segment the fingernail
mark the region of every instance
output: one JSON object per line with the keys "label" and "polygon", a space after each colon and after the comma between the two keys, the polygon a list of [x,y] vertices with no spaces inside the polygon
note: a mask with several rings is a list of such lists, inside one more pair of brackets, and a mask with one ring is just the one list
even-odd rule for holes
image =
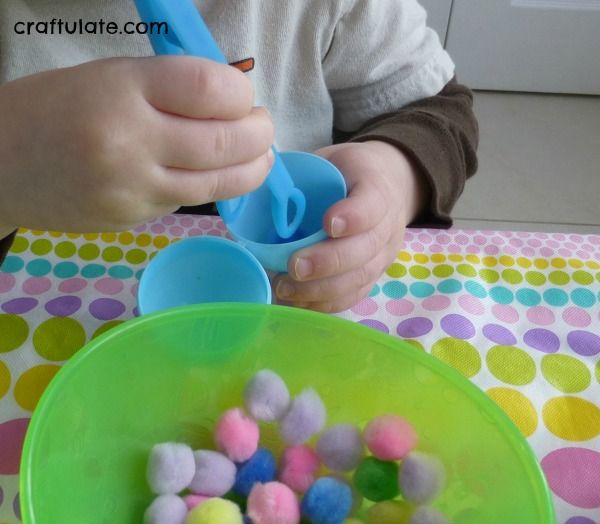
{"label": "fingernail", "polygon": [[300,279],[308,278],[313,272],[313,264],[310,259],[302,258],[297,258],[294,268],[295,275]]}
{"label": "fingernail", "polygon": [[295,289],[293,285],[287,281],[281,280],[277,285],[276,289],[276,293],[279,298],[284,299],[292,297],[295,293]]}
{"label": "fingernail", "polygon": [[331,225],[332,237],[338,237],[342,236],[345,232],[347,228],[347,222],[344,218],[338,217],[333,217]]}

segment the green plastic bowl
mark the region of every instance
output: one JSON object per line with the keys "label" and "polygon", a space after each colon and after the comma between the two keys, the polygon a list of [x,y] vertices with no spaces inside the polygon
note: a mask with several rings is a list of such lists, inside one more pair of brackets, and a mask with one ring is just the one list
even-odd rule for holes
{"label": "green plastic bowl", "polygon": [[[412,422],[420,436],[419,449],[437,454],[448,467],[449,485],[435,505],[456,524],[551,524],[555,522],[550,493],[536,458],[521,434],[506,415],[488,397],[457,372],[427,354],[395,338],[345,320],[291,308],[249,304],[209,304],[168,310],[127,322],[89,343],[57,374],[37,405],[25,441],[21,466],[21,513],[25,524],[70,524],[139,523],[152,498],[144,477],[149,448],[162,441],[184,441],[196,448],[213,446],[211,433],[217,417],[228,408],[240,405],[245,382],[257,371],[268,367],[283,376],[293,395],[311,385],[320,393],[329,411],[328,423],[351,422],[363,425],[377,415],[396,412]],[[267,446],[279,447],[274,427],[265,427]]]}

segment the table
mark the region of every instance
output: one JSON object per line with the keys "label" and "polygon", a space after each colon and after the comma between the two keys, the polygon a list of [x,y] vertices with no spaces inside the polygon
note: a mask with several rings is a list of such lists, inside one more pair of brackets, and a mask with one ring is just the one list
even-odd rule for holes
{"label": "table", "polygon": [[[515,422],[537,454],[553,491],[559,524],[600,524],[600,236],[513,232],[414,229],[406,233],[405,246],[365,300],[339,316],[403,338],[459,370],[497,402]],[[46,385],[64,363],[86,342],[135,315],[137,282],[143,268],[156,251],[183,237],[201,235],[227,236],[224,225],[217,217],[169,215],[129,232],[81,235],[22,230],[0,271],[0,523],[18,523],[18,464],[23,438],[30,415]]]}

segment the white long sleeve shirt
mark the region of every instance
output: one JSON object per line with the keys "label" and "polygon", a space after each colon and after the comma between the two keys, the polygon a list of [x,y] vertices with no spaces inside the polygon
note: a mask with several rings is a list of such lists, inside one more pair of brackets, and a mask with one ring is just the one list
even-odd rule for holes
{"label": "white long sleeve shirt", "polygon": [[[415,0],[196,0],[196,4],[228,60],[234,62],[254,58],[254,68],[248,72],[256,88],[256,105],[265,105],[272,113],[275,124],[277,144],[280,149],[312,150],[330,144],[332,127],[345,131],[355,130],[368,119],[439,92],[454,74],[454,65],[440,43],[436,33],[426,26],[426,12]],[[140,22],[133,0],[1,0],[0,5],[0,83],[43,70],[71,66],[96,59],[115,56],[146,56],[154,54],[146,35],[138,34],[58,34],[57,20],[86,23],[113,22],[122,30],[128,22]],[[51,32],[51,19],[55,19],[54,34],[39,34],[35,28]]]}

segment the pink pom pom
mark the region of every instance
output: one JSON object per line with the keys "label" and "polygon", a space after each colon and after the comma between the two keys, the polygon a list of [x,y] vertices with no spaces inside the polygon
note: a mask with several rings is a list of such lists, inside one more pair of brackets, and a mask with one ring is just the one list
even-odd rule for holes
{"label": "pink pom pom", "polygon": [[204,496],[191,494],[184,497],[183,499],[187,507],[188,511],[190,511],[196,507],[200,505],[210,498]]}
{"label": "pink pom pom", "polygon": [[241,409],[232,409],[225,412],[218,421],[215,432],[216,443],[221,450],[233,461],[239,463],[244,462],[251,458],[258,448],[259,436],[259,428],[256,422],[245,415]]}
{"label": "pink pom pom", "polygon": [[302,493],[308,490],[314,481],[320,466],[319,458],[317,454],[313,449],[306,445],[290,446],[285,449],[281,457],[279,475],[279,480],[298,493]]}
{"label": "pink pom pom", "polygon": [[298,500],[293,492],[284,484],[277,482],[271,482],[264,484],[256,484],[250,494],[247,503],[247,513],[254,524],[298,524],[300,521],[300,510]]}
{"label": "pink pom pom", "polygon": [[418,438],[414,429],[406,420],[399,416],[393,415],[385,415],[372,420],[367,426],[364,432],[364,436],[367,446],[373,455],[380,460],[389,461],[400,460],[415,448]]}

